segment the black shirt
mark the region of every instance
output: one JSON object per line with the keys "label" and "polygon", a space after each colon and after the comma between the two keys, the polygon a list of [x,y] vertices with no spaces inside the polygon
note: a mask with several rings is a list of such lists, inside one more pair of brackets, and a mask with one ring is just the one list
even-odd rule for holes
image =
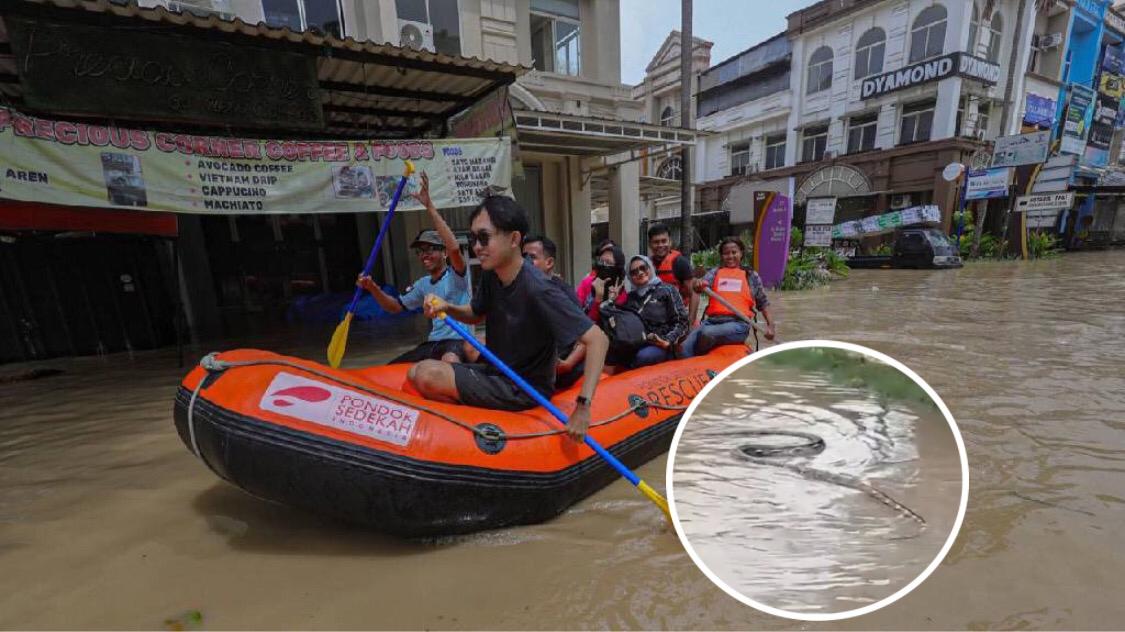
{"label": "black shirt", "polygon": [[[682,255],[677,257],[672,263],[672,268],[673,276],[680,282],[691,281],[694,277],[694,271],[690,261],[687,256]],[[663,257],[659,259],[652,257],[653,266],[658,269],[663,261]]]}
{"label": "black shirt", "polygon": [[483,271],[479,289],[473,296],[471,306],[474,314],[486,316],[486,342],[494,354],[542,394],[549,397],[554,391],[558,347],[572,346],[593,324],[578,306],[576,298],[570,298],[557,284],[550,281],[527,260],[523,260],[522,267],[512,283],[504,287],[494,271]]}
{"label": "black shirt", "polygon": [[[560,289],[577,305],[581,307],[578,297],[574,288],[558,275],[551,275],[548,280]],[[565,345],[560,344],[557,348],[558,356],[561,360],[567,358],[573,350],[575,344]]]}

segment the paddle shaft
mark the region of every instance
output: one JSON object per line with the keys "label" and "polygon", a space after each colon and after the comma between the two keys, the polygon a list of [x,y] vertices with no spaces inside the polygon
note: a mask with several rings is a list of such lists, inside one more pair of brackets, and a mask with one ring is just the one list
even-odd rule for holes
{"label": "paddle shaft", "polygon": [[759,324],[753,321],[750,317],[743,313],[720,295],[715,292],[710,288],[703,289],[707,295],[714,300],[716,300],[737,316],[754,328],[764,333],[767,332]]}
{"label": "paddle shaft", "polygon": [[[400,179],[386,216],[383,222],[373,247],[363,269],[363,274],[369,275],[374,264],[377,254],[380,250],[381,244],[389,227],[394,213],[409,176],[405,174]],[[365,289],[357,287],[352,300],[347,311],[349,313],[353,313]]]}
{"label": "paddle shaft", "polygon": [[[443,316],[446,324],[476,348],[483,356],[536,401],[540,405],[546,409],[564,425],[568,423],[568,418],[563,412],[505,364],[488,349],[460,323],[448,316]],[[595,440],[587,434],[584,439],[585,443],[635,486],[639,486],[641,482],[640,478],[604,448]]]}

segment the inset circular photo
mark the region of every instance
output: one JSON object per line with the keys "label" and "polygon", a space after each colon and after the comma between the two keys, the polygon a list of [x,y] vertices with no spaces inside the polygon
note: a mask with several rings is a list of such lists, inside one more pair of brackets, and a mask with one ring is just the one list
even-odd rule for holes
{"label": "inset circular photo", "polygon": [[894,602],[922,582],[947,554],[960,528],[968,498],[968,467],[962,438],[948,409],[935,392],[910,369],[884,354],[853,344],[819,340],[788,343],[762,351],[736,363],[711,380],[687,411],[675,436],[668,461],[669,498],[676,531],[692,559],[710,579],[735,599],[772,615],[804,620],[835,620],[861,615]]}

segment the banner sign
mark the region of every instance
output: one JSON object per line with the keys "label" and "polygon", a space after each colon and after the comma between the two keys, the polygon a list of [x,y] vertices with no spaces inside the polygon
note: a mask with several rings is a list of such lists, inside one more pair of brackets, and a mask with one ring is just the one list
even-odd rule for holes
{"label": "banner sign", "polygon": [[1025,218],[1026,228],[1050,228],[1054,226],[1058,220],[1060,210],[1047,210],[1043,211],[1033,211],[1028,213]]}
{"label": "banner sign", "polygon": [[1024,118],[1024,122],[1030,125],[1045,125],[1049,126],[1053,124],[1056,113],[1056,100],[1029,93],[1027,93],[1025,101],[1026,106]]}
{"label": "banner sign", "polygon": [[959,76],[976,80],[986,85],[995,85],[1000,79],[1000,66],[984,59],[961,52],[956,52],[862,80],[861,89],[861,99],[870,99],[901,90],[944,79],[951,76]]}
{"label": "banner sign", "polygon": [[830,247],[832,243],[832,239],[833,227],[829,224],[818,224],[814,225],[806,225],[804,236],[804,245],[810,247]]}
{"label": "banner sign", "polygon": [[941,211],[936,205],[926,205],[913,207],[880,215],[866,217],[861,220],[846,222],[835,225],[832,230],[832,238],[841,239],[861,237],[891,232],[896,228],[918,224],[937,223],[941,221]]}
{"label": "banner sign", "polygon": [[514,177],[523,177],[522,163],[515,157],[519,155],[517,129],[514,114],[510,104],[508,87],[504,86],[495,90],[491,94],[450,119],[448,124],[449,136],[456,138],[473,138],[510,137],[513,148],[512,168]]}
{"label": "banner sign", "polygon": [[1076,195],[1072,192],[1058,193],[1031,195],[1018,197],[1013,211],[1020,212],[1053,211],[1072,208]]}
{"label": "banner sign", "polygon": [[1010,183],[1012,170],[1008,166],[977,171],[970,171],[968,176],[965,199],[970,200],[1001,198],[1007,197]]}
{"label": "banner sign", "polygon": [[1091,88],[1077,84],[1069,84],[1070,97],[1063,123],[1062,141],[1060,152],[1069,154],[1082,155],[1085,149],[1090,124],[1093,117],[1093,108],[1096,93]]}
{"label": "banner sign", "polygon": [[[509,138],[377,141],[304,141],[233,138],[146,131],[37,118],[0,107],[0,152],[4,167],[0,181],[0,198],[70,205],[211,214],[258,214],[368,212],[387,209],[408,158],[413,161],[419,173],[412,178],[411,190],[416,190],[421,171],[428,173],[432,200],[439,209],[477,204],[484,191],[509,192],[511,185],[511,149]],[[423,207],[404,193],[398,210],[417,210]]]}
{"label": "banner sign", "polygon": [[753,266],[767,287],[777,287],[783,278],[789,253],[790,228],[792,220],[792,206],[788,197],[774,192],[755,192],[754,200],[756,209],[755,230],[753,253]]}
{"label": "banner sign", "polygon": [[1032,133],[1001,137],[996,139],[992,159],[992,167],[997,168],[1027,165],[1043,163],[1047,159],[1051,137],[1051,131],[1041,131]]}
{"label": "banner sign", "polygon": [[834,215],[836,208],[837,198],[833,197],[826,198],[808,198],[806,205],[806,225],[831,225],[834,220]]}
{"label": "banner sign", "polygon": [[323,129],[324,119],[314,57],[305,54],[245,46],[141,28],[120,29],[51,21],[8,14],[5,19],[27,107],[56,113],[92,115],[102,117],[169,120],[227,125],[236,120],[243,126],[294,129]]}

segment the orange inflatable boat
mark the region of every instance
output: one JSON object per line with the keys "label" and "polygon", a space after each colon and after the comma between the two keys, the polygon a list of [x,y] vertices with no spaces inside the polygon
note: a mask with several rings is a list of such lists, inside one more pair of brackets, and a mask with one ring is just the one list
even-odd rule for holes
{"label": "orange inflatable boat", "polygon": [[[215,474],[256,496],[401,536],[434,536],[546,521],[620,476],[586,445],[567,438],[558,422],[541,407],[516,413],[434,402],[404,391],[408,364],[347,370],[258,350],[237,350],[208,356],[182,381],[173,412],[180,438]],[[747,353],[745,346],[721,346],[704,356],[668,362],[601,378],[592,407],[591,436],[629,467],[635,467],[667,450],[677,423],[693,398],[717,373]],[[551,398],[564,412],[572,412],[578,385]]]}

